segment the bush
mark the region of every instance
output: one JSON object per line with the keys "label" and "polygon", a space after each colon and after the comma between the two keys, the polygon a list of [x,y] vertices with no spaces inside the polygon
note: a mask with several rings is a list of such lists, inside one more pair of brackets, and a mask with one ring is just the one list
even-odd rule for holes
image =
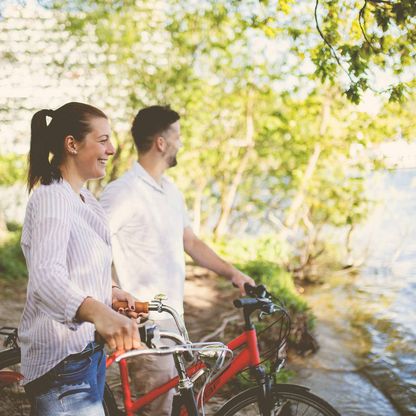
{"label": "bush", "polygon": [[4,155],[0,155],[0,185],[12,185],[17,182],[22,182],[25,178],[25,174],[26,170],[27,160],[25,155],[20,155],[12,153]]}
{"label": "bush", "polygon": [[284,270],[274,263],[262,260],[254,260],[238,266],[240,270],[252,277],[256,282],[264,284],[270,292],[281,299],[292,312],[304,312],[308,310],[308,306],[305,300],[298,293],[294,284],[293,278],[291,274]]}
{"label": "bush", "polygon": [[24,256],[20,246],[21,232],[21,227],[13,227],[14,231],[9,231],[5,239],[0,242],[0,279],[9,281],[27,277],[27,270]]}
{"label": "bush", "polygon": [[283,264],[288,263],[290,255],[287,243],[278,239],[275,235],[264,235],[257,237],[250,237],[237,239],[219,240],[211,243],[215,248],[218,253],[232,262],[242,271],[253,278],[256,282],[264,284],[271,293],[281,299],[290,311],[293,318],[297,314],[306,314],[308,322],[308,328],[312,328],[314,318],[307,303],[296,289],[293,276],[283,268]]}
{"label": "bush", "polygon": [[275,235],[261,235],[263,236],[240,238],[235,238],[212,241],[211,243],[219,254],[223,256],[232,262],[241,264],[256,260],[256,261],[260,260],[276,264],[283,264],[288,262],[289,256],[289,248],[286,242],[278,239]]}

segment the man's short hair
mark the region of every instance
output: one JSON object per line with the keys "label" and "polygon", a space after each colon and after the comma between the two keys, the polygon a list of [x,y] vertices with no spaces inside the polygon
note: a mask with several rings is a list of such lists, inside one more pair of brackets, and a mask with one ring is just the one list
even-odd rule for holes
{"label": "man's short hair", "polygon": [[150,150],[156,135],[159,135],[165,131],[174,123],[180,119],[180,115],[168,106],[163,106],[155,105],[143,109],[138,112],[133,122],[131,131],[137,150],[142,153],[146,153]]}

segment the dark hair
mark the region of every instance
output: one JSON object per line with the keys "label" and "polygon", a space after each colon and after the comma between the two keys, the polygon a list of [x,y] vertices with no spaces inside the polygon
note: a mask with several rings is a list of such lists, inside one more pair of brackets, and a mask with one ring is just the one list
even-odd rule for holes
{"label": "dark hair", "polygon": [[[29,168],[27,184],[29,192],[40,181],[41,184],[48,185],[54,180],[58,180],[62,178],[59,168],[64,156],[64,138],[70,135],[74,137],[80,143],[91,130],[90,120],[94,118],[107,118],[107,116],[100,110],[90,105],[76,102],[71,102],[62,106],[55,111],[44,109],[35,113],[31,121],[31,134],[30,149],[28,157],[29,164]],[[47,124],[46,117],[53,119]],[[53,158],[49,158],[51,152]]]}
{"label": "dark hair", "polygon": [[155,105],[143,109],[139,111],[134,120],[132,125],[131,132],[136,145],[137,150],[140,152],[145,153],[150,150],[155,136],[165,131],[174,123],[180,119],[180,115],[168,106],[163,106]]}

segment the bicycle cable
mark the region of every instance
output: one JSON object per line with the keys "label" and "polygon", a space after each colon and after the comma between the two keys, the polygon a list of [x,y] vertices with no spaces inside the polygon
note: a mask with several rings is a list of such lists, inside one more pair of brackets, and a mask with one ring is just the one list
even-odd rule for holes
{"label": "bicycle cable", "polygon": [[221,351],[216,360],[214,365],[212,366],[208,375],[197,396],[197,403],[200,402],[201,408],[202,416],[205,416],[204,403],[204,396],[206,387],[214,376],[224,365],[225,360],[227,354],[231,354],[230,355],[229,361],[231,361],[233,356],[233,351],[226,348]]}

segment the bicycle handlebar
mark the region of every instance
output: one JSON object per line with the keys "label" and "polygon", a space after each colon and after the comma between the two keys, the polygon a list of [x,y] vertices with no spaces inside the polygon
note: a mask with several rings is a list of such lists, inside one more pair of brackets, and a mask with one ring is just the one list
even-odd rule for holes
{"label": "bicycle handlebar", "polygon": [[[136,301],[135,303],[135,307],[134,312],[141,313],[148,313],[149,311],[149,302],[142,302]],[[128,305],[127,301],[115,301],[112,306],[114,310],[118,311],[120,309],[124,309],[128,308]]]}
{"label": "bicycle handlebar", "polygon": [[193,357],[193,352],[204,351],[206,352],[210,350],[216,352],[223,351],[232,354],[232,351],[227,346],[220,342],[208,342],[188,343],[180,344],[177,342],[185,340],[173,333],[161,331],[160,334],[162,338],[169,338],[175,341],[177,345],[171,346],[160,346],[147,349],[137,349],[124,352],[116,356],[115,361],[118,362],[125,359],[141,355],[160,355],[183,354]]}
{"label": "bicycle handlebar", "polygon": [[264,285],[252,286],[245,282],[244,288],[248,297],[236,299],[233,303],[236,308],[241,308],[250,307],[255,309],[260,308],[264,306],[272,304],[271,299],[271,295],[266,289]]}
{"label": "bicycle handlebar", "polygon": [[[176,310],[164,304],[160,301],[156,300],[152,300],[151,302],[135,302],[135,312],[140,313],[147,313],[150,311],[159,312],[157,313],[165,312],[169,313],[173,318],[180,333],[186,341],[189,341],[189,337],[186,329],[182,319],[176,311]],[[125,301],[117,301],[113,303],[113,309],[117,310],[121,308],[124,309],[128,308],[128,303]]]}
{"label": "bicycle handlebar", "polygon": [[281,308],[281,306],[275,304],[272,300],[272,295],[267,290],[264,285],[252,286],[246,283],[244,287],[248,297],[240,298],[233,301],[234,306],[237,308],[241,308],[243,309],[246,326],[246,328],[252,328],[252,321],[251,323],[250,315],[257,310],[259,310],[264,314],[272,314]]}
{"label": "bicycle handlebar", "polygon": [[259,298],[270,297],[270,293],[267,291],[266,287],[262,284],[255,286],[251,286],[250,284],[246,283],[243,285],[247,295],[253,298]]}
{"label": "bicycle handlebar", "polygon": [[[269,298],[269,294],[266,289],[264,285],[252,286],[246,282],[244,286],[247,296],[249,296],[252,298]],[[139,313],[147,313],[151,310],[160,312],[159,304],[153,306],[151,302],[143,302],[135,301],[135,307],[134,312]],[[258,303],[257,299],[246,299],[245,298],[234,301],[234,305],[239,309],[245,305],[253,305]],[[128,309],[128,303],[125,301],[115,301],[112,306],[114,310],[124,309]]]}
{"label": "bicycle handlebar", "polygon": [[266,313],[270,314],[277,310],[277,306],[268,298],[240,298],[233,301],[235,308],[242,308],[246,309],[251,312],[253,312],[256,310],[260,310]]}

